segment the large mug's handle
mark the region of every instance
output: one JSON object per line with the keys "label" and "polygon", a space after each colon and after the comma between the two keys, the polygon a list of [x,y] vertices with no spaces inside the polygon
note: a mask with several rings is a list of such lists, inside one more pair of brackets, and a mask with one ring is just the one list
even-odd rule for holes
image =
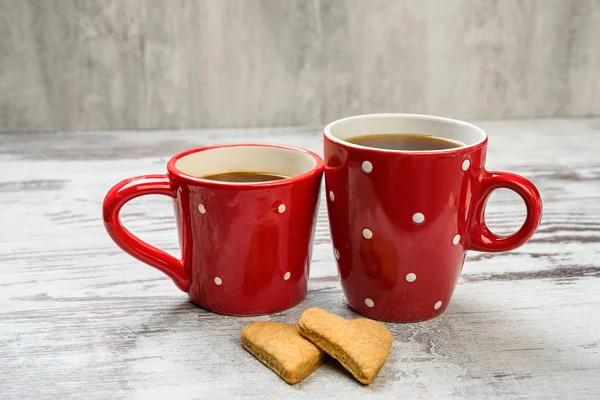
{"label": "large mug's handle", "polygon": [[135,236],[121,224],[119,217],[120,210],[125,203],[137,197],[149,194],[157,194],[164,195],[174,198],[175,194],[171,186],[169,179],[166,175],[145,175],[124,180],[111,188],[105,197],[103,204],[103,215],[105,228],[116,244],[127,253],[161,271],[171,278],[179,289],[187,293],[189,286],[189,282],[184,270],[182,261],[163,251],[141,240]]}
{"label": "large mug's handle", "polygon": [[[466,239],[465,248],[472,250],[490,252],[498,252],[512,250],[522,245],[533,235],[541,220],[542,208],[541,196],[533,183],[521,176],[512,173],[483,171],[480,179],[481,189],[481,197],[475,200],[474,213],[471,218],[470,228]],[[514,191],[522,198],[526,206],[527,214],[525,221],[520,229],[512,235],[506,236],[499,236],[490,231],[485,222],[484,217],[485,208],[490,194],[497,188],[506,188]]]}

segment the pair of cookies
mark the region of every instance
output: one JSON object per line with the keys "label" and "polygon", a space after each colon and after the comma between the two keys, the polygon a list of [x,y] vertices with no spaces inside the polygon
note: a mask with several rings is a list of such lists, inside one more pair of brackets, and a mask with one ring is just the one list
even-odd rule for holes
{"label": "pair of cookies", "polygon": [[390,331],[381,323],[365,318],[348,320],[318,308],[311,308],[304,312],[296,325],[273,322],[253,322],[243,327],[241,340],[242,346],[291,385],[299,382],[319,367],[325,360],[327,354],[339,361],[360,383],[369,384],[374,380],[389,355],[393,338]]}

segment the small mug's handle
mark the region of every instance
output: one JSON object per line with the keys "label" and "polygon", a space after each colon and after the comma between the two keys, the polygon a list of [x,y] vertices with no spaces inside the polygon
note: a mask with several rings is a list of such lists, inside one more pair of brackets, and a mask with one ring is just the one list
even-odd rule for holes
{"label": "small mug's handle", "polygon": [[125,203],[137,197],[149,194],[157,194],[164,195],[174,198],[175,194],[171,186],[169,179],[166,175],[145,175],[124,180],[110,189],[103,202],[103,216],[105,228],[115,243],[127,253],[161,271],[171,278],[178,288],[187,293],[189,286],[189,282],[184,270],[182,261],[163,251],[141,240],[135,236],[121,224],[119,217],[120,210]]}
{"label": "small mug's handle", "polygon": [[[541,196],[533,183],[521,176],[512,173],[483,171],[480,180],[481,188],[481,197],[475,200],[474,213],[471,218],[470,229],[466,239],[465,248],[472,250],[490,252],[500,252],[514,249],[522,245],[533,235],[541,220],[542,208]],[[526,220],[518,231],[508,236],[499,236],[490,231],[485,222],[484,217],[485,208],[490,194],[498,188],[506,188],[514,191],[522,198],[526,206],[527,212]]]}

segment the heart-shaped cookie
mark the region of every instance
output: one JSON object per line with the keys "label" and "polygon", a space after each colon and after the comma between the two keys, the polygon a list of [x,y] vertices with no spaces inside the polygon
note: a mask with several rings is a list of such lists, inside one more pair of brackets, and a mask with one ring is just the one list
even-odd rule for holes
{"label": "heart-shaped cookie", "polygon": [[291,384],[297,383],[309,375],[321,365],[326,358],[326,354],[305,338],[298,331],[296,325],[273,322],[252,322],[245,326],[242,331],[241,343],[243,347],[287,382]]}
{"label": "heart-shaped cookie", "polygon": [[310,308],[303,313],[297,324],[300,333],[321,349],[337,360],[359,381],[364,384],[369,384],[375,379],[389,354],[393,340],[391,332],[381,323],[365,318],[348,320],[318,308]]}

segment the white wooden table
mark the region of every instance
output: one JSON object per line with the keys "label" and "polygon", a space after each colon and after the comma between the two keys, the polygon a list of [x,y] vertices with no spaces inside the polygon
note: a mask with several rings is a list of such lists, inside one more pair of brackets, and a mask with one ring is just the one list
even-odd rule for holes
{"label": "white wooden table", "polygon": [[[120,179],[140,174],[164,172],[168,157],[181,150],[216,143],[248,141],[273,142],[303,146],[321,153],[320,128],[291,128],[150,132],[0,134],[0,399],[217,398],[355,398],[359,396],[416,399],[487,398],[600,399],[600,119],[555,119],[480,123],[490,133],[489,169],[509,170],[529,177],[540,189],[545,204],[543,221],[536,236],[523,248],[504,254],[471,253],[449,309],[436,319],[416,324],[387,324],[396,338],[389,358],[376,381],[365,388],[331,361],[301,383],[290,387],[241,348],[238,341],[243,325],[255,319],[294,322],[307,307],[318,306],[346,317],[356,316],[345,304],[335,269],[324,208],[319,216],[308,296],[301,304],[285,312],[257,318],[226,317],[196,308],[165,276],[120,251],[107,236],[101,223],[101,205],[105,192]],[[136,200],[125,209],[124,221],[143,238],[174,253],[179,254],[170,200],[158,196]],[[492,199],[486,216],[498,233],[517,229],[525,207],[506,192]]]}

